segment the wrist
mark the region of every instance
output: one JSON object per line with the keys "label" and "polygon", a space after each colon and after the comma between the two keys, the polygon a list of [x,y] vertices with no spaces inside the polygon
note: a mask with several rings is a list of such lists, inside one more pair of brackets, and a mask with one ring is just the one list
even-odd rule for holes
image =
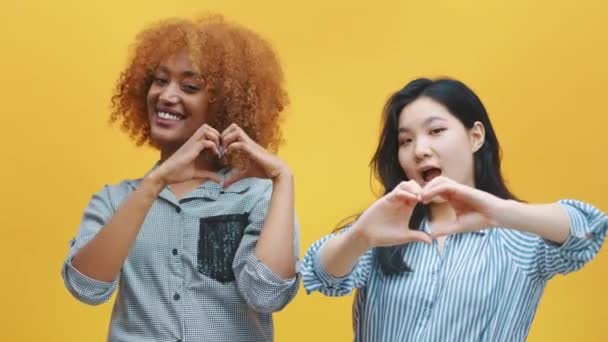
{"label": "wrist", "polygon": [[279,170],[271,179],[274,185],[278,185],[276,184],[279,183],[293,182],[293,174],[290,169],[286,166],[285,166],[280,169]]}
{"label": "wrist", "polygon": [[351,228],[345,232],[345,243],[349,246],[356,250],[358,254],[363,254],[368,250],[374,247],[373,244],[362,228],[355,222]]}
{"label": "wrist", "polygon": [[525,204],[519,202],[514,200],[499,199],[495,205],[493,211],[492,217],[491,218],[493,226],[498,227],[511,228],[513,219],[518,215],[519,215],[524,208]]}
{"label": "wrist", "polygon": [[160,174],[157,170],[155,170],[147,175],[142,181],[139,188],[141,189],[148,190],[152,195],[156,196],[168,185],[164,178]]}

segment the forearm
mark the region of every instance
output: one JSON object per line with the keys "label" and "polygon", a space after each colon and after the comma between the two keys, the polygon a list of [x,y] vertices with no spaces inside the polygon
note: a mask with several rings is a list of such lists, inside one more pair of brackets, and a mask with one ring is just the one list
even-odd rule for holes
{"label": "forearm", "polygon": [[110,220],[93,239],[79,250],[72,260],[72,264],[78,271],[87,276],[94,279],[108,282],[114,280],[122,267],[131,247],[150,208],[160,192],[164,188],[164,184],[151,174],[143,180],[139,186],[120,207],[114,214]]}
{"label": "forearm", "polygon": [[535,234],[547,240],[560,244],[564,243],[570,235],[570,221],[566,209],[557,203],[549,204],[528,204],[510,200],[506,200],[501,202],[496,211],[496,225],[498,226]]}
{"label": "forearm", "polygon": [[268,212],[255,249],[254,253],[256,257],[276,274],[285,279],[291,278],[295,276],[294,226],[295,219],[294,212],[294,186],[293,175],[289,172],[285,172],[273,180],[273,190],[270,201]]}
{"label": "forearm", "polygon": [[320,254],[321,260],[321,264],[326,272],[337,278],[342,277],[350,273],[360,257],[371,248],[367,242],[361,236],[357,227],[357,222],[350,229],[343,233],[336,235],[328,240],[321,248]]}

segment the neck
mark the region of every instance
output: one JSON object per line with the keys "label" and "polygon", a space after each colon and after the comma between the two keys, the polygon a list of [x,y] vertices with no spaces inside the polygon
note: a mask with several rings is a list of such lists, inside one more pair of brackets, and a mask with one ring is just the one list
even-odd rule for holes
{"label": "neck", "polygon": [[450,206],[448,202],[443,202],[441,203],[432,203],[430,206],[430,222],[440,222],[451,221],[455,219],[456,215],[454,209]]}

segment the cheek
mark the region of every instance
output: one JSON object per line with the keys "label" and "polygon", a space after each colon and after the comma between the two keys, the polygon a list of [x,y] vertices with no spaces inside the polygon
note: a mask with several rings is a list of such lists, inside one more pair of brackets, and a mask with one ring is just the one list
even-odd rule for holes
{"label": "cheek", "polygon": [[438,151],[441,155],[441,157],[454,160],[462,159],[463,157],[472,156],[472,151],[470,148],[470,143],[467,137],[463,134],[453,134],[437,141],[436,147]]}
{"label": "cheek", "polygon": [[412,179],[412,175],[414,171],[412,166],[416,164],[412,161],[411,155],[408,151],[402,148],[400,148],[398,152],[398,160],[400,165],[402,169],[405,173],[408,178],[408,179]]}
{"label": "cheek", "polygon": [[148,109],[154,105],[158,97],[158,93],[156,90],[155,92],[153,88],[150,88],[147,93],[146,96],[146,103],[148,107]]}
{"label": "cheek", "polygon": [[207,102],[202,100],[198,98],[194,99],[191,100],[193,101],[189,101],[189,105],[188,105],[192,115],[196,118],[197,121],[206,121],[207,113],[207,106],[208,108]]}
{"label": "cheek", "polygon": [[446,167],[446,169],[449,173],[447,176],[461,183],[468,180],[473,172],[473,155],[469,145],[465,142],[460,144],[453,144],[445,147],[443,155],[443,163]]}

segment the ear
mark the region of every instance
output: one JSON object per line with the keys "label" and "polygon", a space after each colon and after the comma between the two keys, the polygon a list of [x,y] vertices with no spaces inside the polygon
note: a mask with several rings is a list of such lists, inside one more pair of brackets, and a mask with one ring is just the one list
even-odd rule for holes
{"label": "ear", "polygon": [[477,152],[483,145],[485,141],[485,127],[480,121],[476,121],[471,129],[469,129],[469,137],[473,153]]}

